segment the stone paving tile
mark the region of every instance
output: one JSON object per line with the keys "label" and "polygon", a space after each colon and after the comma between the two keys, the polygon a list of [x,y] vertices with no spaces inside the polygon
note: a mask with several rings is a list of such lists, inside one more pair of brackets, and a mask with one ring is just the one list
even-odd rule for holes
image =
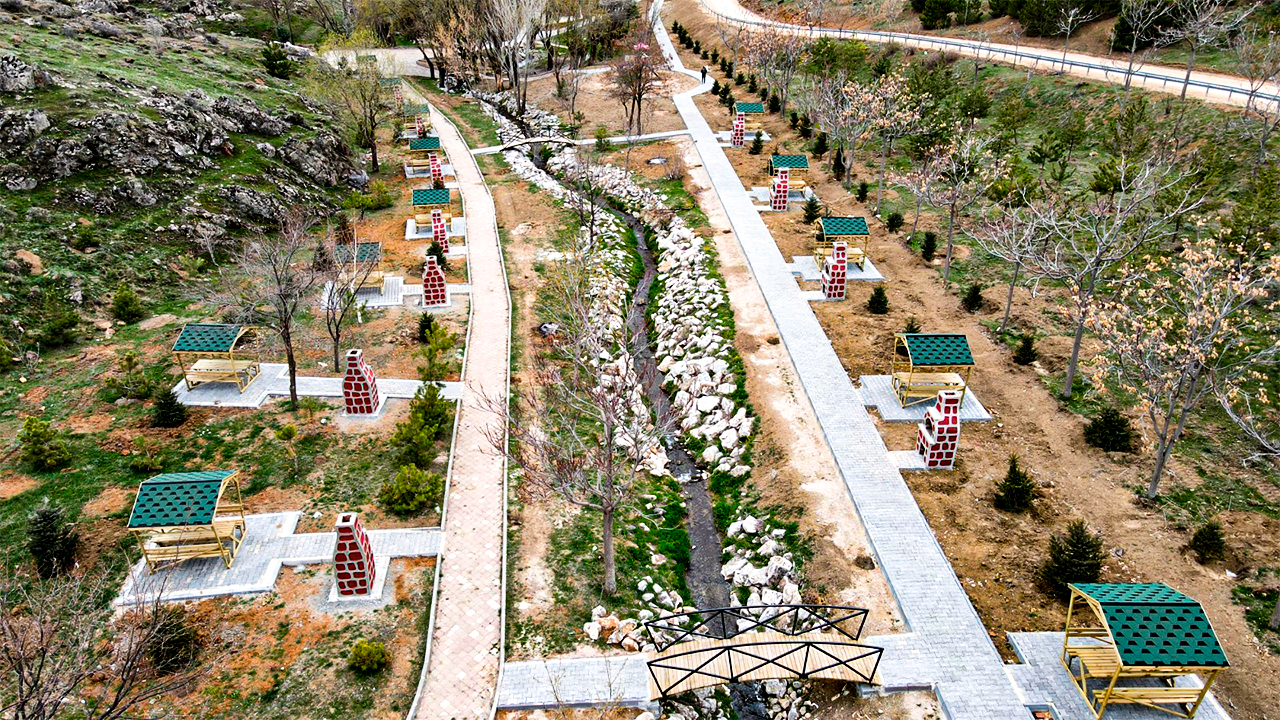
{"label": "stone paving tile", "polygon": [[491,450],[485,433],[500,428],[500,418],[483,408],[482,397],[506,397],[509,350],[509,298],[496,229],[494,205],[482,175],[458,131],[433,108],[431,120],[440,133],[442,146],[454,164],[469,223],[468,259],[471,282],[471,316],[457,432],[455,436],[444,529],[446,537],[425,674],[419,686],[415,717],[446,719],[490,718],[495,696],[501,641],[505,461]]}
{"label": "stone paving tile", "polygon": [[498,704],[503,709],[529,709],[563,707],[590,707],[643,705],[649,702],[649,674],[647,666],[648,657],[645,653],[601,658],[538,660],[508,663],[504,665]]}
{"label": "stone paving tile", "polygon": [[[245,539],[230,569],[218,558],[193,559],[152,573],[140,559],[127,578],[114,604],[126,605],[152,598],[159,592],[165,600],[174,601],[229,595],[267,592],[272,589],[282,566],[327,563],[332,561],[336,537],[334,532],[293,534],[301,513],[293,512],[246,515]],[[370,541],[375,556],[387,558],[436,556],[439,552],[442,538],[439,528],[369,530]]]}
{"label": "stone paving tile", "polygon": [[[859,378],[860,386],[859,390],[864,406],[875,409],[884,422],[921,422],[929,408],[935,406],[933,400],[915,403],[906,407],[901,406],[892,388],[890,375],[864,375]],[[986,422],[994,418],[970,388],[966,388],[965,395],[959,415],[962,422]],[[962,434],[961,446],[962,452],[964,447]]]}
{"label": "stone paving tile", "polygon": [[[261,363],[261,375],[242,393],[234,383],[204,383],[189,391],[181,379],[172,389],[184,406],[235,407],[259,408],[271,397],[288,397],[289,391],[288,365],[281,363]],[[342,377],[301,376],[297,377],[297,393],[302,397],[342,398]],[[398,399],[413,398],[423,381],[411,379],[379,378],[377,382],[380,394],[383,398]],[[462,382],[441,381],[441,397],[456,401],[462,397]]]}

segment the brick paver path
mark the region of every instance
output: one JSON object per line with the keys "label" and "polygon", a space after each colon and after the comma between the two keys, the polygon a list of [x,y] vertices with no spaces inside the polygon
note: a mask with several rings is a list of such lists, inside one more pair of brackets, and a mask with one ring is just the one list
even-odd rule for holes
{"label": "brick paver path", "polygon": [[445,542],[425,679],[420,689],[415,718],[461,719],[490,718],[499,669],[501,636],[505,461],[491,450],[485,429],[501,428],[501,418],[482,407],[481,398],[506,398],[508,377],[510,302],[496,228],[494,205],[482,175],[457,129],[433,108],[432,121],[455,168],[468,222],[468,259],[472,290],[463,388],[444,523]]}

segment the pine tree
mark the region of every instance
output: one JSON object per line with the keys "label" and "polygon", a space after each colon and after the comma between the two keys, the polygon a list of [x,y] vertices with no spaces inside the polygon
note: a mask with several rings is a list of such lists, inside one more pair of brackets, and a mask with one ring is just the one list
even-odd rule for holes
{"label": "pine tree", "polygon": [[889,301],[883,286],[878,285],[874,289],[866,304],[867,309],[871,314],[883,315],[889,313]]}
{"label": "pine tree", "polygon": [[820,132],[812,147],[812,155],[816,158],[821,158],[829,149],[827,136],[825,132]]}
{"label": "pine tree", "polygon": [[902,332],[910,334],[921,333],[921,327],[918,320],[915,316],[910,316]]}
{"label": "pine tree", "polygon": [[976,312],[982,307],[984,299],[982,295],[982,287],[977,283],[973,283],[968,289],[962,299],[962,305],[966,311],[972,314]]}
{"label": "pine tree", "polygon": [[181,426],[186,420],[188,416],[188,408],[181,403],[172,389],[166,389],[156,393],[151,420],[153,427],[172,428]]}
{"label": "pine tree", "polygon": [[112,298],[111,313],[114,318],[126,324],[133,324],[147,317],[147,312],[137,294],[127,286],[122,284]]}
{"label": "pine tree", "polygon": [[1101,576],[1105,556],[1101,534],[1092,533],[1082,519],[1069,524],[1065,535],[1054,535],[1050,538],[1049,555],[1040,572],[1040,579],[1046,590],[1057,597],[1065,599],[1069,593],[1068,583],[1095,583]]}
{"label": "pine tree", "polygon": [[1198,562],[1203,565],[1215,560],[1223,560],[1226,556],[1226,548],[1225,535],[1221,523],[1215,520],[1210,520],[1198,528],[1186,547],[1195,554]]}
{"label": "pine tree", "polygon": [[758,93],[759,90],[757,76],[753,74],[749,76],[748,92],[754,95]]}
{"label": "pine tree", "polygon": [[789,126],[794,130],[798,128],[799,122],[799,113],[793,110],[789,114]]}
{"label": "pine tree", "polygon": [[799,133],[802,139],[808,139],[812,137],[813,130],[811,121],[808,115],[805,114],[801,116],[799,123]]}
{"label": "pine tree", "polygon": [[952,0],[926,0],[920,15],[921,27],[926,30],[934,30],[947,28],[951,24],[950,15],[952,8]]}
{"label": "pine tree", "polygon": [[749,154],[754,155],[760,155],[763,151],[764,147],[762,135],[761,131],[757,131],[753,140],[749,148]]}
{"label": "pine tree", "polygon": [[294,74],[294,66],[281,44],[270,42],[263,46],[261,64],[270,76],[281,79],[287,79]]}
{"label": "pine tree", "polygon": [[780,112],[781,104],[781,100],[775,91],[769,94],[768,105],[768,109],[770,113],[776,114]]}
{"label": "pine tree", "polygon": [[23,428],[18,435],[22,459],[32,465],[37,471],[48,472],[60,469],[71,461],[71,454],[64,439],[49,423],[34,416],[28,416],[24,422]]}
{"label": "pine tree", "polygon": [[821,210],[819,202],[816,196],[811,196],[805,201],[803,220],[807,224],[811,224],[818,220],[820,216]]}
{"label": "pine tree", "polygon": [[74,558],[79,539],[73,525],[67,521],[63,508],[52,505],[46,497],[41,504],[28,515],[27,534],[27,547],[33,558],[38,573],[41,578],[48,579],[69,570],[74,564]]}
{"label": "pine tree", "polygon": [[937,247],[937,234],[931,231],[926,231],[922,243],[921,256],[927,262],[932,262],[935,256]]}
{"label": "pine tree", "polygon": [[433,240],[428,249],[427,254],[436,258],[436,264],[444,271],[450,270],[447,258],[442,246],[437,241]]}
{"label": "pine tree", "polygon": [[1030,507],[1038,494],[1038,489],[1033,479],[1019,467],[1016,455],[1011,455],[1007,472],[1004,477],[997,485],[993,501],[994,506],[998,509],[1016,513],[1024,511]]}
{"label": "pine tree", "polygon": [[1084,438],[1088,444],[1109,452],[1132,452],[1135,441],[1135,435],[1130,420],[1113,407],[1106,407],[1085,426],[1084,433]]}
{"label": "pine tree", "polygon": [[1029,365],[1038,359],[1038,351],[1034,345],[1034,334],[1026,333],[1019,336],[1019,343],[1013,354],[1013,360],[1016,364],[1023,365]]}
{"label": "pine tree", "polygon": [[722,95],[723,88],[718,79],[714,79],[713,84],[711,88],[711,93],[717,97]]}

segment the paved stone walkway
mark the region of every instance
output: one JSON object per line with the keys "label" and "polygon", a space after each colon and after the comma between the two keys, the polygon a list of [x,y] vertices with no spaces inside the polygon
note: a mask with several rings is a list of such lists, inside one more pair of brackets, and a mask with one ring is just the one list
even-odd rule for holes
{"label": "paved stone walkway", "polygon": [[497,705],[504,710],[568,707],[632,707],[650,705],[649,674],[645,653],[601,658],[580,658],[524,661],[505,664]]}
{"label": "paved stone walkway", "polygon": [[[281,363],[262,363],[259,377],[242,392],[232,383],[204,383],[188,391],[185,381],[179,380],[173,389],[180,402],[187,406],[259,408],[271,397],[289,397],[288,365]],[[297,392],[300,397],[342,398],[342,377],[301,376],[297,377]],[[379,378],[377,382],[380,396],[385,399],[411,399],[417,392],[423,382],[415,379]],[[443,399],[458,400],[463,394],[461,382],[441,382]]]}
{"label": "paved stone walkway", "polygon": [[[673,138],[689,134],[687,129],[662,131],[632,136],[618,136],[606,138],[607,142],[614,145],[620,145],[653,141]],[[504,145],[498,145],[472,149],[471,153],[475,156],[497,154],[508,148]],[[592,145],[597,141],[593,138],[582,138],[574,140],[574,144],[579,146]]]}
{"label": "paved stone walkway", "polygon": [[[880,669],[886,689],[932,686],[948,716],[954,719],[1026,718],[1028,714],[1004,673],[1003,663],[899,471],[887,455],[887,448],[817,319],[735,171],[692,97],[710,87],[705,83],[692,91],[676,95],[672,98],[691,133],[698,152],[769,307],[851,495],[872,546],[913,637],[895,642],[895,652],[886,651]],[[659,44],[674,70],[685,71],[661,22],[654,22]],[[868,638],[868,644],[881,645],[880,638]]]}
{"label": "paved stone walkway", "polygon": [[[134,566],[114,604],[121,606],[152,599],[158,593],[167,601],[192,600],[218,596],[267,592],[273,588],[281,566],[331,563],[337,536],[334,532],[294,534],[301,512],[294,512],[247,515],[245,539],[231,568],[227,568],[219,558],[195,559],[152,573],[141,560]],[[430,557],[438,554],[442,542],[439,528],[368,530],[374,556],[380,561],[401,557]]]}
{"label": "paved stone walkway", "polygon": [[471,281],[470,317],[463,375],[464,385],[453,449],[444,527],[446,537],[424,672],[410,717],[449,720],[490,718],[499,672],[502,636],[506,461],[491,450],[485,431],[501,430],[501,418],[483,408],[481,398],[507,398],[511,302],[497,232],[494,204],[481,173],[457,129],[433,107],[431,120],[456,171],[467,218],[469,277]]}

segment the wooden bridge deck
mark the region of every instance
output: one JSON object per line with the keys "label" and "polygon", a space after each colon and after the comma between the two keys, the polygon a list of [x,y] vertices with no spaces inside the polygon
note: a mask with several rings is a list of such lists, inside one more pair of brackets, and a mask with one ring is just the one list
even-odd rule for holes
{"label": "wooden bridge deck", "polygon": [[651,699],[675,695],[691,690],[733,682],[802,678],[839,680],[880,684],[877,668],[880,649],[836,639],[834,635],[814,633],[792,636],[777,632],[745,633],[730,639],[703,639],[679,644],[657,654],[649,662]]}

